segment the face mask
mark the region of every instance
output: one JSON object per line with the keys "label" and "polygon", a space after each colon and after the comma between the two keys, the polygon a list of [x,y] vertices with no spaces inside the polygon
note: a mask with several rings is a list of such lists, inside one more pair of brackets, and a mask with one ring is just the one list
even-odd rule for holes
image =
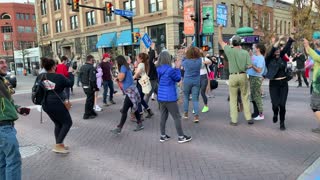
{"label": "face mask", "polygon": [[253,51],[253,55],[257,55],[257,52],[255,48],[253,48],[252,53]]}

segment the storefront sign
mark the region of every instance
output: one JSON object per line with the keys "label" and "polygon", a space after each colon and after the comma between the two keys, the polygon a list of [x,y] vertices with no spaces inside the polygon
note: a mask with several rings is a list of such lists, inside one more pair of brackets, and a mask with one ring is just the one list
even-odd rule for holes
{"label": "storefront sign", "polygon": [[[206,34],[210,34],[214,33],[214,23],[213,18],[214,14],[213,11],[214,11],[212,6],[203,6],[202,9],[202,17],[204,18],[208,17],[208,19],[204,20],[203,23],[203,29],[202,33]],[[207,16],[208,15],[210,16]]]}

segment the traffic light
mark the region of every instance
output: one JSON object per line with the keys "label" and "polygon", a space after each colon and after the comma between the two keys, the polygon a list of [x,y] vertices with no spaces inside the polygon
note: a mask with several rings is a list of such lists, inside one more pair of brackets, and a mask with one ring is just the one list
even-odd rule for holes
{"label": "traffic light", "polygon": [[79,1],[81,0],[72,0],[72,11],[75,12],[79,12]]}
{"label": "traffic light", "polygon": [[113,6],[111,2],[105,2],[105,6],[106,16],[112,16],[112,6]]}
{"label": "traffic light", "polygon": [[203,45],[205,46],[202,46],[202,50],[205,51],[209,51],[210,49],[211,48],[207,45]]}
{"label": "traffic light", "polygon": [[133,34],[133,43],[137,43],[139,40],[140,36],[141,36],[139,32],[135,32],[131,33]]}

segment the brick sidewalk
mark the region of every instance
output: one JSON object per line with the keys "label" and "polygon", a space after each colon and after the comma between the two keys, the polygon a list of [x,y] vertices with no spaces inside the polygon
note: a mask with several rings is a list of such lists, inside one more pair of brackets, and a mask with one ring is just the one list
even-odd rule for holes
{"label": "brick sidewalk", "polygon": [[[35,146],[40,147],[40,151],[33,155],[23,159],[23,180],[51,180],[55,179],[68,180],[101,180],[112,179],[119,180],[126,179],[139,180],[143,179],[158,180],[194,179],[223,180],[227,179],[248,180],[294,180],[320,156],[320,150],[319,146],[320,136],[310,131],[316,124],[309,106],[309,100],[308,89],[291,87],[289,91],[287,114],[287,131],[283,132],[279,131],[279,124],[272,124],[272,113],[269,95],[264,99],[265,120],[257,122],[252,126],[246,124],[241,113],[239,117],[240,124],[236,127],[229,126],[229,106],[226,100],[228,91],[226,85],[221,85],[215,92],[216,98],[209,98],[210,111],[205,114],[200,114],[200,124],[193,124],[191,115],[189,120],[182,120],[185,133],[193,137],[192,143],[178,144],[176,132],[171,117],[167,122],[167,133],[173,138],[165,143],[159,143],[159,127],[160,115],[155,102],[150,103],[156,115],[152,119],[144,121],[145,129],[139,132],[133,132],[135,124],[128,120],[121,135],[116,136],[108,131],[117,125],[120,119],[121,96],[115,96],[116,105],[108,107],[100,113],[97,119],[87,121],[81,120],[84,102],[75,102],[71,112],[74,123],[72,129],[66,139],[66,144],[71,146],[71,153],[65,157],[51,152],[52,144],[54,144],[53,129],[53,123],[45,116],[44,124],[39,124],[39,114],[34,109],[30,117],[22,117],[17,123],[18,136],[21,146]],[[15,98],[18,103],[27,104],[21,100],[27,95],[17,95]],[[79,89],[75,98],[83,97]]]}

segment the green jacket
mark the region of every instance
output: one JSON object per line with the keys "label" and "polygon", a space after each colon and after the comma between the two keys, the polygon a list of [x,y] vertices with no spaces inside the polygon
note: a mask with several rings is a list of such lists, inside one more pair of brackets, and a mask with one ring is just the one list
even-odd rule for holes
{"label": "green jacket", "polygon": [[10,121],[14,121],[18,119],[17,109],[19,107],[15,105],[11,95],[12,91],[13,90],[8,87],[8,82],[4,77],[0,77],[0,121],[4,121],[5,120]]}

